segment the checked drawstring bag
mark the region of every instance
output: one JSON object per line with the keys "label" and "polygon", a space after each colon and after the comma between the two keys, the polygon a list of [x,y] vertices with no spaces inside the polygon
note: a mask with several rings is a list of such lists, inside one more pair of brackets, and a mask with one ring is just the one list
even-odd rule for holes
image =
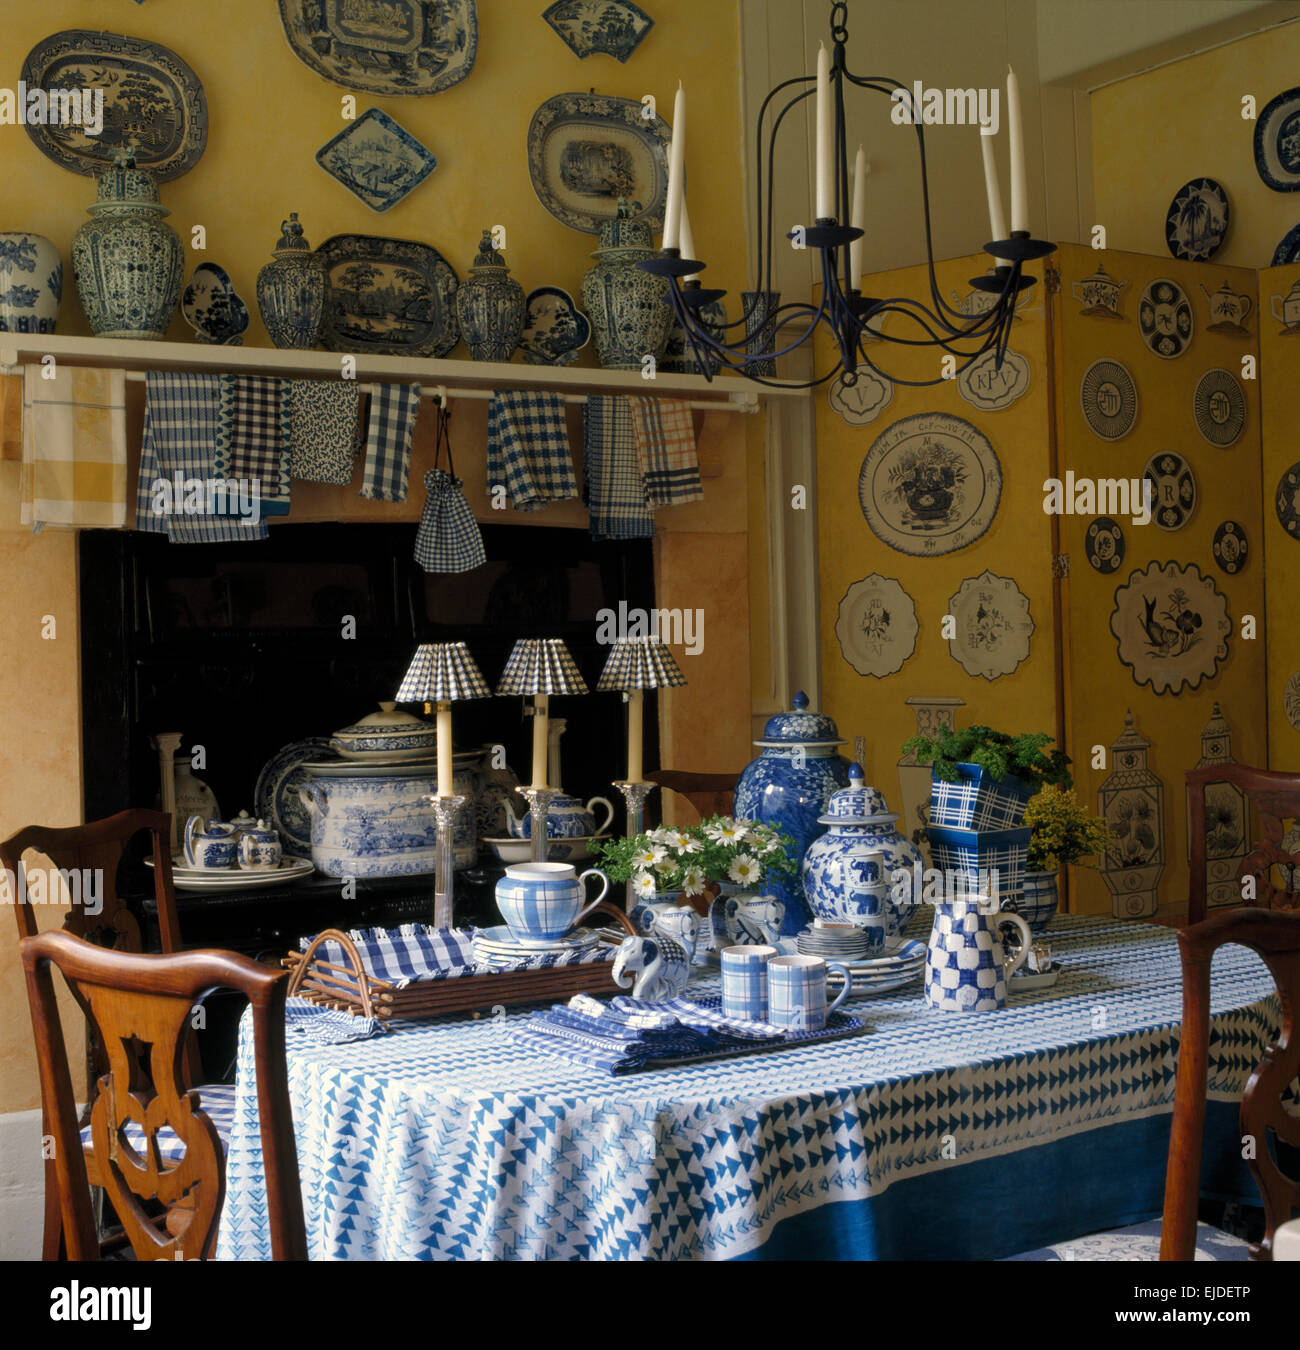
{"label": "checked drawstring bag", "polygon": [[[424,480],[427,494],[415,540],[414,559],[425,572],[453,573],[471,570],[485,563],[486,557],[480,529],[462,489],[463,481],[455,476],[448,431],[450,413],[441,407],[437,411],[437,440],[435,454],[435,467],[426,472]],[[445,451],[447,469],[439,467]]]}

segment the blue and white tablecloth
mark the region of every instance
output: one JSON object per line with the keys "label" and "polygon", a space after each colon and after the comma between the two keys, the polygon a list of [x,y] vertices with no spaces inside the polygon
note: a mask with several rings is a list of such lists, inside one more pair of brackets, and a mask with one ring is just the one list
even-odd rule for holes
{"label": "blue and white tablecloth", "polygon": [[[707,1258],[784,1256],[993,1257],[1158,1214],[1175,1078],[1182,983],[1173,931],[1104,918],[1058,919],[1048,934],[1064,971],[1052,990],[1018,995],[1000,1012],[964,1015],[926,1009],[919,990],[846,1005],[869,1024],[864,1036],[617,1078],[520,1045],[505,1029],[531,1013],[485,1008],[481,1017],[392,1024],[390,1035],[340,1046],[293,1045],[287,1063],[312,1258]],[[1273,980],[1255,953],[1230,945],[1214,960],[1209,1093],[1226,1126],[1207,1129],[1207,1149],[1236,1163],[1235,1111],[1248,1074],[1280,1024]],[[218,1251],[220,1259],[269,1258],[255,1082],[246,1020],[240,1042],[237,1092]],[[930,910],[922,908],[910,932],[925,937]]]}

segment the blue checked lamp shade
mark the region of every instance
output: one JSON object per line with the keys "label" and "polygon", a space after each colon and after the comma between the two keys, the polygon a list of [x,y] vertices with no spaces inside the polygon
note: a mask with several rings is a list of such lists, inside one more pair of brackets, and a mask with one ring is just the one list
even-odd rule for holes
{"label": "blue checked lamp shade", "polygon": [[491,692],[464,642],[439,644],[422,644],[417,649],[395,697],[398,703],[423,703],[427,714],[431,705],[437,705],[437,748],[438,796],[450,797],[452,793],[453,756],[450,705],[452,701],[489,697]]}
{"label": "blue checked lamp shade", "polygon": [[687,682],[666,644],[648,639],[621,639],[615,643],[597,685],[599,692],[626,691],[628,705],[628,783],[643,782],[643,690],[652,688],[685,686]]}
{"label": "blue checked lamp shade", "polygon": [[534,701],[532,788],[545,788],[549,696],[553,694],[587,694],[589,690],[563,640],[556,638],[521,639],[516,642],[496,688],[497,696],[533,695]]}

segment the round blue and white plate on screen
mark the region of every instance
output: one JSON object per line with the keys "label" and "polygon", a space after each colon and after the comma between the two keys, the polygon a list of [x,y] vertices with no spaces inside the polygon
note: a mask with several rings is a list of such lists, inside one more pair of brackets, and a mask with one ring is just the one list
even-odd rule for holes
{"label": "round blue and white plate on screen", "polygon": [[1165,227],[1166,241],[1172,256],[1191,261],[1206,261],[1221,247],[1228,228],[1230,211],[1226,193],[1218,182],[1209,178],[1198,178],[1188,182],[1179,189],[1169,207]]}
{"label": "round blue and white plate on screen", "polygon": [[1271,262],[1271,266],[1280,266],[1300,261],[1300,225],[1295,225],[1282,239],[1277,246]]}
{"label": "round blue and white plate on screen", "polygon": [[1300,85],[1275,96],[1257,116],[1254,139],[1254,152],[1257,171],[1267,186],[1278,192],[1300,192]]}

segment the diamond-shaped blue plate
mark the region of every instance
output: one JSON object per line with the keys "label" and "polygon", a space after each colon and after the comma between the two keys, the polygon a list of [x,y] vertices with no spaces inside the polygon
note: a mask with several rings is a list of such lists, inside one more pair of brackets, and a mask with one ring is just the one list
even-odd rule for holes
{"label": "diamond-shaped blue plate", "polygon": [[435,156],[414,137],[381,110],[372,108],[319,149],[315,157],[320,166],[376,212],[384,212],[403,199],[431,173],[438,163]]}

